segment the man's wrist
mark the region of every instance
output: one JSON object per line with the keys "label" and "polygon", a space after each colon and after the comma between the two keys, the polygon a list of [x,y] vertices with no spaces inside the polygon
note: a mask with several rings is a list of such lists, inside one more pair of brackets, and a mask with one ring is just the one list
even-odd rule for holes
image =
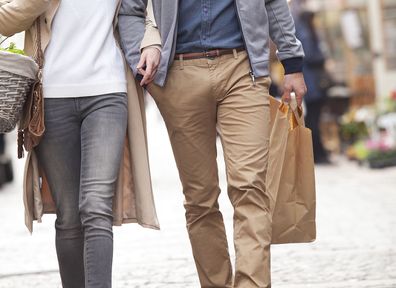
{"label": "man's wrist", "polygon": [[303,57],[297,57],[293,58],[290,58],[282,60],[281,62],[283,66],[285,71],[285,75],[289,74],[298,73],[302,72],[303,68]]}

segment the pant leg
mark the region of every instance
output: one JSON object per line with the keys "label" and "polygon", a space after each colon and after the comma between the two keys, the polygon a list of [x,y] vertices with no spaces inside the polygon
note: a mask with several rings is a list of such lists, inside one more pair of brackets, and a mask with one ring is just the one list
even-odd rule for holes
{"label": "pant leg", "polygon": [[270,276],[270,253],[271,231],[271,219],[269,211],[269,198],[266,192],[265,180],[268,162],[268,153],[270,128],[269,107],[269,92],[270,78],[258,78],[254,86],[249,73],[249,64],[246,52],[238,53],[238,58],[228,58],[221,63],[218,68],[219,77],[227,81],[224,87],[224,96],[219,99],[218,114],[218,127],[223,147],[227,173],[228,193],[234,208],[234,241],[236,253],[236,258],[234,286],[239,288],[270,287],[271,283]]}
{"label": "pant leg", "polygon": [[232,271],[222,214],[219,210],[218,199],[220,191],[218,183],[218,175],[216,157],[216,100],[212,95],[211,82],[209,76],[209,65],[203,60],[183,61],[183,68],[180,61],[176,61],[169,73],[166,85],[163,89],[154,85],[149,85],[149,91],[156,101],[167,127],[184,192],[187,226],[194,258],[198,273],[201,287],[232,287]]}
{"label": "pant leg", "polygon": [[0,134],[0,155],[3,155],[5,152],[5,134]]}
{"label": "pant leg", "polygon": [[85,248],[84,254],[85,266],[85,288],[111,288],[112,276],[113,240],[112,225],[113,221],[112,202],[116,181],[118,177],[125,139],[127,122],[127,99],[124,93],[97,96],[78,99],[83,118],[81,126],[81,160],[80,195],[80,215],[84,232]]}
{"label": "pant leg", "polygon": [[327,159],[327,154],[323,146],[320,133],[320,121],[321,111],[323,106],[324,100],[317,100],[319,101],[307,102],[306,104],[307,108],[307,112],[305,118],[305,123],[307,127],[311,129],[312,133],[313,145],[313,149],[315,162],[319,162],[323,161]]}
{"label": "pant leg", "polygon": [[75,103],[74,99],[45,99],[45,115],[46,131],[36,151],[40,164],[43,168],[48,180],[49,186],[56,205],[56,210],[57,218],[55,223],[56,233],[56,248],[63,288],[84,288],[84,268],[83,255],[84,245],[83,236],[79,214],[80,159],[80,120],[77,112],[75,109]]}

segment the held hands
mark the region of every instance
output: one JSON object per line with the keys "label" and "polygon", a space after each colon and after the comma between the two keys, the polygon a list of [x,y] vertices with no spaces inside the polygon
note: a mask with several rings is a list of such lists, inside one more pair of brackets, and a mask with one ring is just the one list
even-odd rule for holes
{"label": "held hands", "polygon": [[159,48],[153,46],[149,46],[149,47],[144,48],[141,54],[141,57],[139,62],[137,68],[139,74],[143,75],[143,77],[140,83],[141,86],[145,86],[152,82],[153,81],[157,71],[160,62],[161,52]]}
{"label": "held hands", "polygon": [[291,99],[290,95],[293,91],[296,95],[296,98],[298,106],[301,107],[303,98],[307,91],[303,75],[302,73],[291,73],[293,74],[289,74],[285,75],[284,80],[282,99],[286,102],[289,103]]}

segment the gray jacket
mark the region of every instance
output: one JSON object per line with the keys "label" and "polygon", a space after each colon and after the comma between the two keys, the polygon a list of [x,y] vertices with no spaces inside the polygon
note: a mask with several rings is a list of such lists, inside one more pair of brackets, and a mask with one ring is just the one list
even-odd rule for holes
{"label": "gray jacket", "polygon": [[[304,56],[302,45],[295,36],[295,26],[286,0],[235,0],[238,16],[241,26],[246,49],[250,60],[252,77],[269,76],[269,43],[271,38],[277,46],[278,50],[277,54],[279,59],[285,64],[284,60],[299,58]],[[122,0],[119,16],[119,29],[121,40],[121,45],[127,60],[135,74],[140,55],[139,46],[143,37],[144,29],[145,13],[148,0]],[[162,43],[162,59],[155,80],[156,84],[163,86],[166,80],[167,71],[173,61],[176,47],[176,36],[178,8],[178,0],[152,0],[153,4],[155,19],[161,35]]]}

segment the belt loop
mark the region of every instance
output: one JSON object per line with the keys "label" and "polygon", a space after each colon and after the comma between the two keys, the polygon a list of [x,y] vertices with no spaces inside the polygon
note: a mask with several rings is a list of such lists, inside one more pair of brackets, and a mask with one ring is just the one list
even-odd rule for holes
{"label": "belt loop", "polygon": [[184,68],[184,61],[183,54],[180,54],[179,57],[180,65],[180,69],[183,70]]}
{"label": "belt loop", "polygon": [[233,49],[233,55],[236,60],[238,57],[238,53],[236,49]]}

